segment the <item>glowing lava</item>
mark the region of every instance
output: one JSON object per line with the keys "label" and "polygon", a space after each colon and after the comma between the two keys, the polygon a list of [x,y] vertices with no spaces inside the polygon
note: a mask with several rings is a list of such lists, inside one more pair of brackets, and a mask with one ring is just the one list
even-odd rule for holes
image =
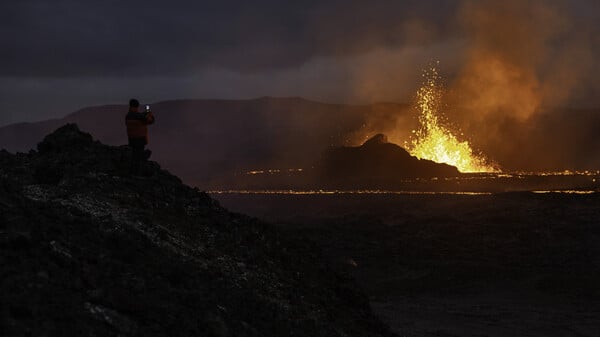
{"label": "glowing lava", "polygon": [[442,89],[439,83],[440,78],[435,67],[423,72],[424,83],[417,93],[417,107],[420,113],[419,118],[420,127],[412,132],[414,136],[405,145],[410,154],[420,159],[426,159],[441,163],[445,163],[457,167],[460,172],[499,172],[498,168],[494,167],[484,155],[474,153],[468,141],[460,141],[447,126],[443,125],[440,109],[442,94]]}

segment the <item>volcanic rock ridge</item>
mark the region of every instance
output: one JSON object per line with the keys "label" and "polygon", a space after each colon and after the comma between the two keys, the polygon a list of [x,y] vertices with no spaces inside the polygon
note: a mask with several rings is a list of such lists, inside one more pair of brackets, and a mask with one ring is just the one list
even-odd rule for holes
{"label": "volcanic rock ridge", "polygon": [[0,333],[6,336],[394,336],[371,312],[367,299],[348,277],[333,273],[312,242],[290,237],[270,225],[243,215],[230,213],[204,193],[188,186],[153,162],[148,163],[146,177],[127,176],[129,153],[127,146],[115,147],[101,144],[72,124],[60,128],[40,142],[35,152],[11,154],[0,150],[0,253],[1,274]]}
{"label": "volcanic rock ridge", "polygon": [[387,141],[387,137],[382,134],[377,134],[358,147],[339,147],[331,149],[324,153],[317,165],[322,183],[328,187],[347,188],[354,188],[393,187],[402,183],[404,179],[409,178],[454,177],[461,175],[456,167],[445,164],[441,164],[428,160],[423,160],[412,156],[403,148]]}

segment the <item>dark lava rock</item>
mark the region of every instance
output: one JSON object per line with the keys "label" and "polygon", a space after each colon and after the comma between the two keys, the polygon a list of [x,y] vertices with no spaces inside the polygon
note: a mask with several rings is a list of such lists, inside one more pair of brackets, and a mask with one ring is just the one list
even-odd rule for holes
{"label": "dark lava rock", "polygon": [[66,125],[45,138],[35,151],[25,154],[0,153],[0,335],[5,336],[339,336],[392,336],[389,330],[372,315],[365,297],[351,281],[332,272],[313,244],[281,234],[272,226],[242,215],[230,213],[204,193],[187,186],[151,161],[147,166],[148,175],[142,178],[127,176],[129,149],[125,147],[110,147],[92,140],[91,136],[80,132],[75,125]]}
{"label": "dark lava rock", "polygon": [[403,148],[387,141],[387,137],[382,134],[377,134],[358,147],[341,147],[332,149],[325,152],[317,165],[318,174],[321,185],[330,188],[392,188],[401,183],[403,179],[410,178],[453,177],[461,175],[456,167],[445,164],[440,164],[427,160],[421,160],[412,156]]}

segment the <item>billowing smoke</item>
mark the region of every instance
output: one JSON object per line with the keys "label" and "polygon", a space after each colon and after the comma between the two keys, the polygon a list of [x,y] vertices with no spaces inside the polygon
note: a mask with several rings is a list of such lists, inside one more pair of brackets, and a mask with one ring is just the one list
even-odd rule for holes
{"label": "billowing smoke", "polygon": [[[564,2],[535,0],[527,1],[516,0],[478,1],[467,0],[457,14],[467,42],[464,64],[451,82],[448,94],[449,117],[461,126],[467,135],[486,152],[509,168],[527,167],[536,169],[561,167],[559,160],[564,160],[564,166],[573,166],[562,153],[575,151],[569,147],[586,146],[586,144],[573,144],[573,138],[579,130],[560,130],[559,134],[552,134],[547,114],[554,114],[552,120],[559,118],[579,118],[574,115],[560,115],[556,111],[575,104],[576,95],[589,81],[584,78],[593,67],[592,32],[578,22]],[[564,138],[560,141],[550,141],[553,137]]]}
{"label": "billowing smoke", "polygon": [[528,1],[511,0],[507,1],[466,1],[458,16],[466,31],[466,36],[469,41],[465,64],[459,74],[454,86],[457,103],[470,114],[479,117],[499,113],[521,120],[531,117],[539,108],[544,97],[541,73],[551,58],[551,50],[549,44],[567,29],[567,22],[558,12],[557,8],[552,7],[540,1]]}

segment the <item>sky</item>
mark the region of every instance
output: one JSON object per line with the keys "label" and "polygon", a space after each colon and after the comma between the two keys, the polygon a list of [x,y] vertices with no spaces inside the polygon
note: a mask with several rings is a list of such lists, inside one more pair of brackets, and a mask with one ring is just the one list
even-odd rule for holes
{"label": "sky", "polygon": [[124,104],[132,96],[148,103],[171,99],[204,98],[244,99],[265,96],[299,96],[319,101],[357,104],[387,101],[410,102],[420,84],[422,70],[435,61],[440,61],[440,71],[448,85],[450,102],[465,109],[455,114],[459,120],[487,118],[504,114],[516,119],[528,119],[544,106],[600,107],[599,68],[595,62],[600,48],[600,2],[596,0],[553,1],[531,0],[454,0],[358,1],[354,0],[288,1],[269,0],[177,1],[157,1],[4,0],[0,4],[0,40],[3,46],[0,56],[0,126],[18,122],[61,117],[82,107],[106,104]]}

